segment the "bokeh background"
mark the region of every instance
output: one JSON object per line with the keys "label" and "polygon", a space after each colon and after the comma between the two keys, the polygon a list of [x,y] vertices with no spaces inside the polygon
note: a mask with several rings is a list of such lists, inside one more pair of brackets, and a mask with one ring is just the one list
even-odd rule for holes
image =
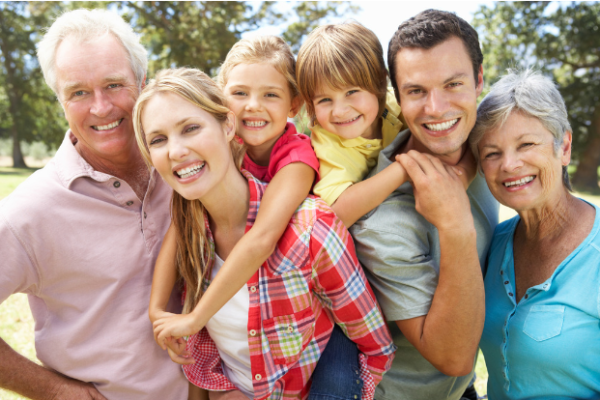
{"label": "bokeh background", "polygon": [[[107,8],[123,16],[140,36],[149,53],[149,79],[161,68],[183,66],[197,67],[214,76],[232,45],[241,38],[261,34],[281,35],[296,53],[311,29],[323,24],[355,19],[376,33],[386,53],[389,40],[401,22],[428,8],[435,8],[453,12],[472,24],[479,32],[484,58],[485,95],[493,83],[509,68],[533,67],[552,78],[558,86],[565,100],[573,129],[574,145],[573,161],[569,168],[574,186],[580,196],[600,206],[598,175],[600,160],[600,3],[592,2],[382,2],[378,1],[352,2],[243,2],[181,2],[175,1],[153,2],[116,1],[100,2],[28,2],[0,1],[0,199],[9,195],[16,186],[51,159],[62,140],[67,127],[60,104],[45,83],[35,55],[36,45],[44,31],[61,12],[78,8]],[[33,323],[25,294],[12,295],[0,305],[0,336],[18,351],[36,362]],[[480,354],[477,366],[477,390],[484,399],[487,372],[483,358]],[[0,389],[0,400],[23,398]],[[516,214],[502,207],[500,219],[504,220]],[[300,114],[298,124],[306,127],[305,117]]]}

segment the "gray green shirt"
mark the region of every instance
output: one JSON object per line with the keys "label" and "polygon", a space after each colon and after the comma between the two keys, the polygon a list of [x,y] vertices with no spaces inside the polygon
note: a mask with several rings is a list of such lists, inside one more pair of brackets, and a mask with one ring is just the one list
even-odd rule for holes
{"label": "gray green shirt", "polygon": [[[376,392],[376,400],[395,400],[399,399],[420,400],[459,399],[473,378],[473,372],[463,377],[450,377],[441,373],[412,346],[400,331],[394,321],[414,318],[428,313],[438,281],[440,250],[437,229],[416,211],[413,190],[410,183],[405,183],[393,192],[382,204],[355,223],[350,230],[354,238],[358,257],[373,288],[384,313],[398,349],[391,370],[386,373]],[[483,177],[479,173],[467,191],[477,233],[477,248],[482,268],[498,217],[498,204],[491,194]],[[373,176],[391,164],[390,157],[409,137],[410,130],[401,131],[394,141],[380,153],[377,165],[368,176]]]}

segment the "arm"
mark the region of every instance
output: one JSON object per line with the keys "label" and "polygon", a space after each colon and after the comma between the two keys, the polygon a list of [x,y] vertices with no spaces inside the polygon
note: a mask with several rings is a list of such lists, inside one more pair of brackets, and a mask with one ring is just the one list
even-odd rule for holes
{"label": "arm", "polygon": [[413,346],[440,371],[448,375],[457,376],[465,375],[471,371],[483,328],[485,313],[483,281],[476,246],[476,234],[468,198],[458,177],[437,158],[412,151],[407,154],[401,155],[400,160],[413,181],[416,206],[417,211],[438,229],[441,255],[440,259],[439,280],[429,311],[426,315],[400,321],[396,321],[399,328]]}
{"label": "arm", "polygon": [[13,391],[31,399],[49,400],[68,399],[76,400],[80,399],[89,400],[93,399],[98,400],[108,400],[101,395],[91,383],[86,383],[68,378],[52,371],[33,362],[22,356],[13,350],[7,343],[0,339],[0,387]]}
{"label": "arm", "polygon": [[167,306],[174,286],[176,281],[176,269],[175,260],[177,247],[176,244],[176,234],[175,227],[172,222],[163,240],[162,246],[156,261],[155,266],[151,291],[149,307],[149,318],[153,323],[160,317],[165,315]]}
{"label": "arm", "polygon": [[408,176],[400,163],[394,162],[379,173],[367,179],[350,186],[342,193],[332,205],[332,208],[336,214],[342,221],[347,228],[351,226],[360,218],[378,206],[396,189],[406,181]]}
{"label": "arm", "polygon": [[294,212],[307,196],[313,181],[315,172],[311,167],[303,163],[297,162],[286,165],[277,172],[268,186],[262,199],[260,208],[254,225],[239,241],[227,257],[224,264],[210,285],[193,311],[189,316],[182,316],[169,323],[155,324],[155,333],[159,330],[159,338],[163,339],[169,336],[180,337],[194,334],[204,327],[210,318],[241,289],[272,253],[277,243],[287,226]]}

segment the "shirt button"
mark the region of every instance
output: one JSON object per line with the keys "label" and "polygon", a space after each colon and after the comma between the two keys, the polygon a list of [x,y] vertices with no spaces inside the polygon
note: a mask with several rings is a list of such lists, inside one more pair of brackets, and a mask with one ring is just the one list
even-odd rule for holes
{"label": "shirt button", "polygon": [[257,292],[255,291],[257,290],[255,286],[251,286],[250,291],[253,293]]}
{"label": "shirt button", "polygon": [[509,284],[509,281],[504,281],[504,284]]}
{"label": "shirt button", "polygon": [[121,184],[120,183],[119,181],[115,181],[113,184],[113,185],[115,188],[119,188]]}
{"label": "shirt button", "polygon": [[144,219],[148,218],[147,217],[147,215],[145,211],[144,213]]}
{"label": "shirt button", "polygon": [[250,330],[250,335],[254,337],[255,335],[256,337],[256,330]]}
{"label": "shirt button", "polygon": [[544,284],[543,287],[545,289],[547,289],[549,285],[550,284]]}
{"label": "shirt button", "polygon": [[509,296],[511,296],[512,298],[513,294],[512,292],[511,292],[509,292]]}
{"label": "shirt button", "polygon": [[526,294],[525,297],[525,299],[528,299],[528,294]]}
{"label": "shirt button", "polygon": [[131,206],[133,203],[133,201],[128,201],[126,204],[127,206]]}
{"label": "shirt button", "polygon": [[366,148],[370,148],[373,146],[371,144],[367,144],[366,147]]}
{"label": "shirt button", "polygon": [[288,325],[288,330],[289,332],[293,332],[294,329],[292,325]]}
{"label": "shirt button", "polygon": [[255,376],[255,380],[261,380],[262,378],[261,374],[256,374]]}
{"label": "shirt button", "polygon": [[500,274],[503,275],[503,271],[500,271]]}

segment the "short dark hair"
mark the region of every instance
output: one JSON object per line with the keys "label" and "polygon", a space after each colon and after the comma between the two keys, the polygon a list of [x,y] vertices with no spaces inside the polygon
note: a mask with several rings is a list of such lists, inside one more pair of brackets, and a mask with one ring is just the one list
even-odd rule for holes
{"label": "short dark hair", "polygon": [[480,46],[477,31],[467,22],[453,13],[439,10],[428,9],[409,19],[401,24],[390,41],[388,49],[388,64],[391,83],[397,95],[399,95],[395,73],[396,55],[403,48],[421,48],[427,50],[455,36],[461,39],[471,59],[476,83],[480,67],[483,61],[483,55]]}

